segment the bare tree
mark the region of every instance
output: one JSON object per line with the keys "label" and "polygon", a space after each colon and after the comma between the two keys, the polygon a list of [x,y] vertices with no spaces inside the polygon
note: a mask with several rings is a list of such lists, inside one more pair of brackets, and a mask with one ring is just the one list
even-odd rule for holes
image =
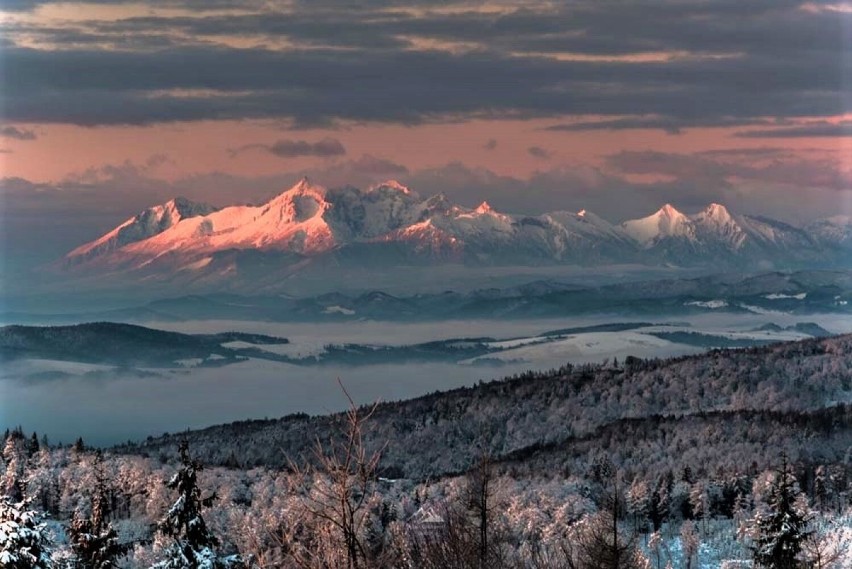
{"label": "bare tree", "polygon": [[369,453],[363,437],[365,423],[375,412],[377,403],[365,411],[360,411],[342,383],[338,381],[349,402],[349,407],[343,417],[343,422],[338,435],[325,444],[317,438],[308,459],[301,465],[289,461],[298,486],[307,490],[305,504],[313,519],[331,530],[331,535],[321,535],[323,529],[319,527],[312,528],[321,533],[313,537],[333,548],[336,544],[343,554],[339,557],[333,552],[314,551],[310,553],[304,550],[294,551],[297,563],[305,567],[342,565],[349,569],[356,569],[366,566],[369,556],[363,542],[364,529],[369,515],[368,500],[373,492],[382,449]]}
{"label": "bare tree", "polygon": [[406,555],[407,566],[422,569],[476,569],[480,566],[478,541],[476,528],[471,524],[466,511],[456,505],[444,505],[436,510],[440,514],[441,523],[432,525],[416,524],[407,531]]}
{"label": "bare tree", "polygon": [[807,566],[816,569],[840,569],[847,562],[852,551],[852,542],[845,536],[841,525],[834,526],[834,524],[826,525],[824,521],[814,519],[811,524],[811,530],[802,543],[801,557]]}
{"label": "bare tree", "polygon": [[446,503],[437,509],[435,515],[440,521],[427,524],[415,521],[409,529],[408,549],[409,565],[417,568],[494,569],[510,566],[506,561],[504,547],[507,537],[496,515],[500,507],[495,485],[495,475],[492,456],[489,451],[483,450],[478,453],[464,479],[466,485],[457,501]]}
{"label": "bare tree", "polygon": [[577,545],[579,561],[578,566],[584,569],[633,569],[639,566],[634,534],[626,538],[619,529],[619,520],[623,514],[621,506],[622,502],[621,490],[619,486],[619,473],[608,459],[595,465],[595,477],[602,483],[601,510],[588,520],[586,527],[579,532],[579,541]]}
{"label": "bare tree", "polygon": [[486,451],[479,456],[474,466],[468,473],[468,501],[474,515],[478,532],[478,545],[479,567],[486,568],[489,556],[489,528],[492,523],[493,510],[495,506],[493,498],[493,471],[490,453]]}

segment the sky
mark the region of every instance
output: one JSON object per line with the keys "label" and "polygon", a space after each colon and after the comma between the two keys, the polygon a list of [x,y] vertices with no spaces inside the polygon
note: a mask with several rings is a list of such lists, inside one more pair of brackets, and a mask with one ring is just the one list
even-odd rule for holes
{"label": "sky", "polygon": [[715,200],[740,213],[767,215],[795,223],[852,212],[852,3],[775,0],[660,0],[551,2],[258,0],[164,0],[145,3],[105,0],[80,3],[4,0],[0,5],[0,250],[7,266],[44,264],[110,229],[143,208],[180,195],[219,206],[265,201],[307,174],[321,186],[364,185],[396,178],[425,196],[440,192],[468,207],[486,200],[496,209],[514,214],[587,209],[613,221],[646,215],[668,202],[689,213]]}

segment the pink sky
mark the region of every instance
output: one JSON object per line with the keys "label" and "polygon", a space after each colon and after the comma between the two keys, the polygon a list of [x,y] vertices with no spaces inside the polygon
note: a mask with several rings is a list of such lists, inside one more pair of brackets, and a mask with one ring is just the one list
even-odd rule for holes
{"label": "pink sky", "polygon": [[217,205],[265,199],[305,172],[324,185],[365,184],[398,177],[425,195],[441,191],[467,205],[486,199],[499,209],[528,212],[588,208],[612,220],[646,214],[668,200],[689,211],[715,200],[744,213],[766,214],[797,222],[852,211],[852,11],[845,2],[767,2],[749,6],[721,0],[615,4],[584,0],[569,4],[465,1],[353,7],[345,2],[206,2],[175,0],[140,3],[113,0],[94,2],[6,2],[0,12],[5,45],[0,50],[2,117],[0,121],[0,192],[7,228],[18,223],[25,232],[34,211],[73,226],[56,243],[97,233],[139,210],[179,192]]}

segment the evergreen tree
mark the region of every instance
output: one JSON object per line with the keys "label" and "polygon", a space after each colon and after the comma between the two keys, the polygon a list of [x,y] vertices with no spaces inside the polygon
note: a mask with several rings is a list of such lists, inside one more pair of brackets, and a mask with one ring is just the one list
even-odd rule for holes
{"label": "evergreen tree", "polygon": [[669,516],[669,491],[666,479],[662,477],[657,483],[649,498],[648,509],[648,517],[651,521],[654,532],[659,532],[663,523]]}
{"label": "evergreen tree", "polygon": [[766,508],[758,511],[753,521],[754,542],[752,547],[755,566],[776,569],[795,569],[801,567],[802,563],[797,558],[801,552],[803,543],[810,533],[808,526],[810,515],[802,504],[804,497],[799,491],[796,480],[788,464],[786,455],[782,455],[782,464],[770,488]]}
{"label": "evergreen tree", "polygon": [[174,542],[168,550],[166,559],[154,565],[155,569],[216,569],[243,566],[242,560],[237,556],[220,557],[215,551],[220,542],[208,529],[202,515],[202,509],[210,507],[216,498],[215,494],[202,499],[198,483],[198,474],[203,468],[202,464],[190,457],[187,442],[183,440],[179,446],[181,467],[173,477],[165,483],[166,487],[178,491],[178,498],[158,525],[159,530],[166,536],[173,538]]}
{"label": "evergreen tree", "polygon": [[93,467],[94,475],[94,485],[91,498],[91,514],[88,518],[76,511],[68,530],[73,550],[80,564],[87,569],[111,569],[116,567],[116,560],[127,553],[129,546],[119,544],[117,533],[110,523],[112,490],[109,485],[100,450],[95,455]]}
{"label": "evergreen tree", "polygon": [[37,433],[33,432],[27,449],[28,457],[31,457],[38,453],[40,449],[40,445]]}
{"label": "evergreen tree", "polygon": [[12,502],[18,502],[22,500],[24,496],[25,470],[27,462],[27,443],[26,438],[22,431],[18,429],[12,431],[10,435],[6,440],[3,451],[3,458],[6,464],[2,487],[0,491],[10,498]]}
{"label": "evergreen tree", "polygon": [[50,559],[50,542],[46,534],[45,527],[38,512],[26,509],[26,502],[13,503],[8,497],[1,497],[0,502],[0,566],[4,569],[47,569],[51,566]]}

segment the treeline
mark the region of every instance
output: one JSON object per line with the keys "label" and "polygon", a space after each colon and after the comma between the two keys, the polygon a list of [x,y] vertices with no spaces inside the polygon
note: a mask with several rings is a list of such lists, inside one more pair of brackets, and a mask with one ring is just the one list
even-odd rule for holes
{"label": "treeline", "polygon": [[[850,400],[852,393],[852,335],[734,351],[718,350],[695,356],[646,360],[634,358],[597,365],[567,366],[548,372],[534,372],[401,402],[380,403],[364,439],[372,451],[384,446],[385,468],[401,477],[424,479],[466,469],[479,441],[486,440],[492,456],[504,456],[536,445],[559,444],[595,434],[600,428],[628,419],[656,421],[653,417],[667,417],[694,430],[686,417],[704,415],[707,429],[712,423],[728,437],[750,444],[760,468],[766,468],[773,455],[757,448],[761,445],[799,457],[807,445],[799,437],[773,437],[771,430],[752,428],[744,415],[706,415],[715,412],[741,413],[753,410],[795,414],[816,412],[827,406]],[[326,441],[344,417],[339,415],[316,417],[295,414],[276,421],[247,421],[169,436],[151,437],[145,442],[116,447],[117,452],[147,455],[162,460],[176,460],[178,442],[186,437],[204,462],[215,465],[284,467],[288,456],[301,455],[316,437]],[[684,456],[666,439],[661,453],[667,456]],[[829,449],[841,452],[824,432],[814,434]],[[848,433],[844,422],[831,435],[847,441]],[[707,450],[724,462],[730,462],[719,447]],[[689,460],[712,463],[696,456]],[[787,420],[775,420],[782,428]]]}
{"label": "treeline", "polygon": [[184,441],[179,447],[179,461],[162,465],[140,457],[107,455],[87,450],[81,441],[71,447],[53,448],[32,445],[33,439],[15,429],[4,442],[0,518],[0,563],[7,568],[226,568],[508,568],[641,569],[671,567],[734,567],[735,561],[770,569],[842,569],[852,560],[852,517],[848,466],[840,464],[814,466],[777,456],[772,470],[703,476],[689,468],[637,475],[615,464],[602,449],[585,473],[515,476],[484,451],[468,458],[470,468],[462,474],[423,484],[380,477],[382,454],[365,449],[362,434],[373,417],[354,408],[329,443],[317,442],[308,455],[292,460],[287,470],[204,468]]}
{"label": "treeline", "polygon": [[124,445],[102,454],[87,448],[82,440],[63,448],[15,428],[4,435],[0,475],[0,564],[4,567],[127,567],[376,568],[651,568],[748,567],[844,569],[852,565],[852,407],[849,402],[852,337],[846,336],[680,358],[643,360],[637,358],[531,373],[398,403],[384,403],[326,417],[292,415],[278,420],[246,421]]}

